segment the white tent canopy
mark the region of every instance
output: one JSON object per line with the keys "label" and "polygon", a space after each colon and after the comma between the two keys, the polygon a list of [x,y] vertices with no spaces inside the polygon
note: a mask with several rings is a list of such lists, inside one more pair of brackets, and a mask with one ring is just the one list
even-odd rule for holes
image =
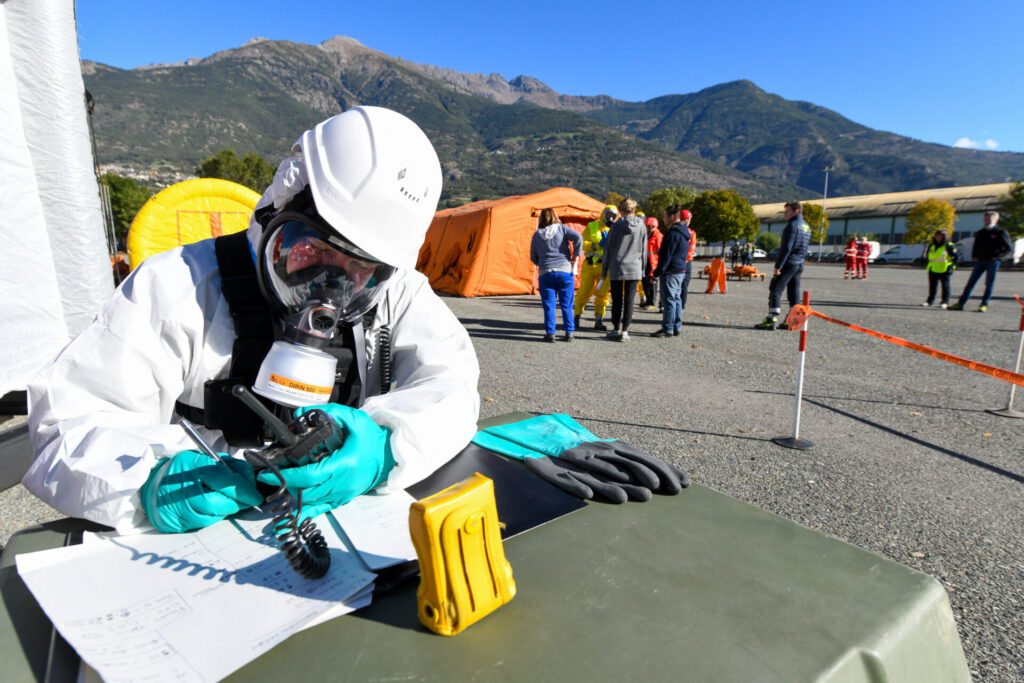
{"label": "white tent canopy", "polygon": [[0,229],[4,245],[0,253],[0,395],[25,387],[29,378],[92,320],[114,288],[94,170],[79,57],[73,0],[8,0],[0,3],[0,125]]}

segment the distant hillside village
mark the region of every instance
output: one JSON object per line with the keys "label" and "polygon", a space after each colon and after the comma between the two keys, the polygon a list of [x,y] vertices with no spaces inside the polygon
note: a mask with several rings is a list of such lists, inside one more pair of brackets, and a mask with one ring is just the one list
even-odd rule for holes
{"label": "distant hillside village", "polygon": [[[1014,183],[995,183],[981,185],[930,189],[924,190],[831,198],[825,201],[825,210],[830,222],[824,245],[824,252],[840,251],[851,235],[867,235],[884,245],[902,244],[906,230],[905,223],[907,214],[918,202],[931,198],[947,201],[957,210],[952,241],[957,241],[970,236],[982,226],[983,212],[990,210],[998,210],[1001,198],[1008,194]],[[786,224],[783,215],[783,203],[753,205],[753,210],[761,222],[763,230],[779,234]],[[806,202],[821,205],[822,199],[811,199]]]}

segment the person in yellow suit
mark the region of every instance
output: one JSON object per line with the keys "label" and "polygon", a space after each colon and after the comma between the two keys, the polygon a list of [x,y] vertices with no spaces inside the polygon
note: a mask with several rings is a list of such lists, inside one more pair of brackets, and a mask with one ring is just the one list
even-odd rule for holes
{"label": "person in yellow suit", "polygon": [[574,310],[575,328],[579,329],[580,318],[590,298],[594,297],[595,330],[607,330],[602,320],[610,298],[610,281],[601,277],[605,241],[610,227],[618,218],[618,209],[609,203],[603,210],[600,218],[589,223],[583,231],[583,260],[581,266],[580,285],[575,298]]}

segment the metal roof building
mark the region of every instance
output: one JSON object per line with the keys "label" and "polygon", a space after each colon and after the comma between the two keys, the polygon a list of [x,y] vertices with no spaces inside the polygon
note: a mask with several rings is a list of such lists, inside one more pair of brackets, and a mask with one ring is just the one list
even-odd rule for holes
{"label": "metal roof building", "polygon": [[[825,207],[830,223],[825,245],[843,245],[850,236],[860,234],[869,235],[883,244],[900,244],[905,230],[905,217],[917,203],[931,197],[949,202],[957,212],[952,240],[960,240],[981,228],[983,212],[997,209],[1002,197],[1008,193],[1013,184],[1008,182],[973,186],[942,188],[881,194],[828,198]],[[753,210],[760,220],[764,229],[771,232],[780,232],[785,225],[783,214],[784,203],[753,205]],[[806,202],[821,205],[822,199],[813,199]]]}

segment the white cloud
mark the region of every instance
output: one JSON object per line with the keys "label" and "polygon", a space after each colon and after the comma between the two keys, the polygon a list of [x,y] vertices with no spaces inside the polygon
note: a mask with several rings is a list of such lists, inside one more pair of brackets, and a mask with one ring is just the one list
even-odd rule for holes
{"label": "white cloud", "polygon": [[953,147],[971,149],[978,149],[985,148],[990,150],[997,149],[1000,143],[992,139],[986,139],[984,142],[973,140],[968,137],[961,137],[953,143]]}

